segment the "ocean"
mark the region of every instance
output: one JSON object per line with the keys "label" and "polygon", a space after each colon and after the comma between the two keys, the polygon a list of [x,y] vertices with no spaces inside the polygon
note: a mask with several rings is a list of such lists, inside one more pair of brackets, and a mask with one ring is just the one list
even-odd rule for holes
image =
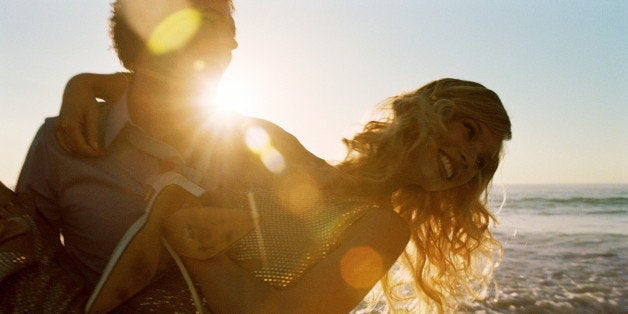
{"label": "ocean", "polygon": [[499,225],[493,229],[494,234],[503,243],[504,259],[495,273],[495,284],[486,300],[469,306],[469,312],[478,313],[628,313],[628,274],[628,184],[611,185],[516,185],[494,186],[491,193],[491,208],[498,209],[503,201],[503,206],[497,214]]}
{"label": "ocean", "polygon": [[[500,265],[495,271],[494,282],[485,300],[467,304],[459,309],[458,313],[628,313],[628,274],[628,184],[615,185],[493,185],[490,204],[500,224],[491,228],[494,234],[503,244],[504,257]],[[368,308],[363,301],[353,312],[358,314],[387,312],[381,299],[374,308]]]}

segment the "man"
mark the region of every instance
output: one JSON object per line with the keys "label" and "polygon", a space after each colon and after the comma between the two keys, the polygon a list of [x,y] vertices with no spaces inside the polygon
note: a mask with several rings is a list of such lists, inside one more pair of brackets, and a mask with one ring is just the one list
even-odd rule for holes
{"label": "man", "polygon": [[[34,196],[38,214],[46,222],[40,226],[43,237],[51,247],[63,247],[59,262],[74,275],[79,285],[93,287],[98,280],[112,252],[124,233],[142,214],[147,202],[147,186],[165,171],[175,171],[198,183],[205,178],[197,163],[206,152],[200,149],[210,144],[211,139],[202,132],[204,120],[199,116],[198,97],[201,88],[214,88],[231,60],[231,51],[237,47],[231,0],[159,1],[119,1],[115,2],[111,21],[114,46],[123,65],[134,74],[124,97],[114,104],[103,106],[105,121],[101,122],[107,154],[93,159],[76,158],[66,153],[55,139],[55,118],[47,119],[33,141],[18,181],[17,190]],[[63,246],[58,243],[61,235]]]}

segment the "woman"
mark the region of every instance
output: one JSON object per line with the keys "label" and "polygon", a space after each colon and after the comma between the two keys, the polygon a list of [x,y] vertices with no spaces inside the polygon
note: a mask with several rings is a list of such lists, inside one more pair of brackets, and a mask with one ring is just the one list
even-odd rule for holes
{"label": "woman", "polygon": [[[442,79],[426,85],[415,91],[390,98],[382,107],[390,116],[366,124],[363,131],[344,141],[349,152],[345,160],[336,166],[330,166],[306,151],[295,138],[271,123],[257,120],[242,123],[245,127],[231,133],[245,136],[252,125],[263,128],[288,166],[280,178],[250,175],[256,194],[269,197],[267,209],[280,208],[265,220],[263,211],[259,234],[249,235],[224,254],[204,261],[183,256],[184,263],[199,285],[213,311],[268,311],[281,309],[285,311],[327,311],[346,312],[352,309],[379,279],[386,299],[392,309],[409,300],[420,300],[420,311],[451,309],[462,301],[483,295],[501,256],[500,244],[491,235],[488,226],[493,217],[486,208],[486,191],[499,163],[502,142],[511,138],[511,125],[507,114],[497,95],[478,83],[453,79]],[[84,74],[74,78],[67,87],[58,127],[58,139],[67,151],[95,155],[101,150],[94,142],[95,128],[84,131],[82,125],[95,125],[95,106],[84,106],[85,93],[103,98],[114,98],[124,90],[126,75],[99,76]],[[280,233],[291,224],[275,222],[274,218],[284,217],[291,202],[274,199],[284,192],[281,187],[298,185],[308,181],[305,191],[295,192],[302,198],[315,194],[303,210],[289,217],[303,218],[296,225],[321,218],[308,217],[313,211],[324,216],[332,208],[333,226],[327,229],[318,225],[309,230],[326,229],[328,234],[310,241],[306,249],[290,244],[301,240],[297,229],[295,238],[272,238],[271,251],[289,248],[301,251],[294,255],[305,260],[297,262],[282,256],[268,259],[265,241]],[[243,198],[225,190],[213,195],[218,205],[242,206]],[[291,264],[274,274],[268,274],[276,265]],[[336,217],[349,217],[339,223]],[[185,246],[174,250],[185,253]],[[233,185],[246,181],[238,178]]]}

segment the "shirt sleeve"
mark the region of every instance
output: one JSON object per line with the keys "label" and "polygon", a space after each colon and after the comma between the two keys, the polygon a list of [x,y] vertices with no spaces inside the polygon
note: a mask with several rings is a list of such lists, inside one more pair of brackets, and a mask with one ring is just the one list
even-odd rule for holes
{"label": "shirt sleeve", "polygon": [[40,128],[31,144],[20,174],[16,188],[16,192],[25,193],[32,197],[36,207],[34,219],[41,234],[44,240],[57,244],[59,241],[59,228],[60,214],[57,195],[54,191],[53,187],[55,179],[55,172],[53,166],[55,157],[60,153],[53,148],[53,145],[57,145],[54,135],[54,119],[47,119]]}

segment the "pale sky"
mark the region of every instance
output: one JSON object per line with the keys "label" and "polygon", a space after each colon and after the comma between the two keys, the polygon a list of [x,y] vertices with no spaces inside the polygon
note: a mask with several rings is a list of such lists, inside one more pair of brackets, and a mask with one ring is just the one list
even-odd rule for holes
{"label": "pale sky", "polygon": [[[626,71],[628,56],[628,1],[498,1],[338,0],[297,1],[291,0],[246,1],[235,0],[239,47],[223,82],[226,98],[237,104],[236,108],[243,113],[267,118],[294,134],[314,153],[328,160],[340,160],[343,156],[342,137],[350,136],[364,116],[386,97],[417,88],[435,79],[451,77],[477,81],[498,92],[513,122],[513,140],[507,144],[505,159],[495,178],[497,183],[628,183],[628,77]],[[44,118],[57,114],[65,81],[78,72],[113,72],[122,70],[108,39],[109,0],[19,0],[0,1],[0,122],[0,180],[10,186],[14,185],[31,140]]]}

